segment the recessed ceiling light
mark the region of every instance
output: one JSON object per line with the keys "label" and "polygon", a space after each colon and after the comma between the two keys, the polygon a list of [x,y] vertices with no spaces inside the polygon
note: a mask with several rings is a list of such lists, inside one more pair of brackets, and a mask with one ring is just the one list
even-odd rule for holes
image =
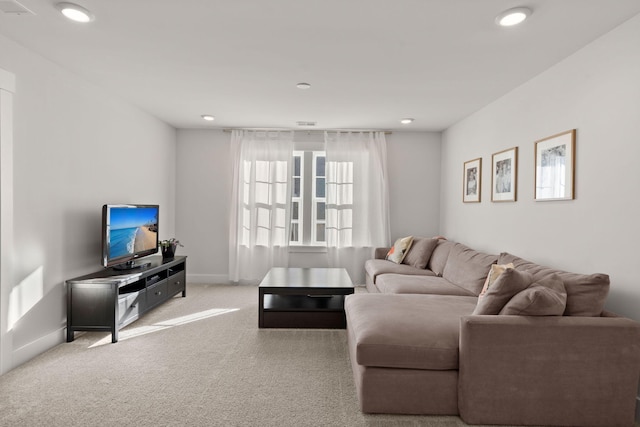
{"label": "recessed ceiling light", "polygon": [[57,9],[60,10],[63,15],[69,19],[78,22],[85,23],[93,21],[95,17],[90,11],[83,7],[73,3],[63,2],[56,4]]}
{"label": "recessed ceiling light", "polygon": [[510,9],[498,15],[495,20],[496,23],[501,26],[513,26],[519,24],[525,20],[532,13],[531,9],[524,7],[520,7],[516,8]]}
{"label": "recessed ceiling light", "polygon": [[308,89],[312,86],[308,83],[301,82],[296,85],[297,88],[302,89]]}
{"label": "recessed ceiling light", "polygon": [[413,122],[415,120],[412,118],[406,118],[399,121],[403,124],[409,124]]}
{"label": "recessed ceiling light", "polygon": [[201,115],[202,119],[206,120],[207,121],[214,121],[215,119],[215,117],[211,115]]}

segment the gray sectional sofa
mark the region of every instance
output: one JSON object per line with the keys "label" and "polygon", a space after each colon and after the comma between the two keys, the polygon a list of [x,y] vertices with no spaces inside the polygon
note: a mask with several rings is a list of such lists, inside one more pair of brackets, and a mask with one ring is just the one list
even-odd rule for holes
{"label": "gray sectional sofa", "polygon": [[[459,414],[464,421],[471,424],[634,426],[636,394],[640,377],[640,323],[602,310],[609,288],[609,276],[602,274],[582,275],[544,267],[507,253],[497,255],[485,254],[458,243],[442,239],[417,238],[401,265],[383,259],[388,248],[377,249],[375,258],[365,263],[367,291],[346,297],[345,306],[350,357],[362,412],[370,413],[421,414]],[[501,288],[514,275],[528,280],[532,287],[552,281],[563,287],[566,297],[558,315],[477,314],[479,297],[493,264],[504,265],[514,265],[503,278]],[[535,307],[535,289],[525,301],[528,308]],[[497,288],[492,285],[485,298]]]}

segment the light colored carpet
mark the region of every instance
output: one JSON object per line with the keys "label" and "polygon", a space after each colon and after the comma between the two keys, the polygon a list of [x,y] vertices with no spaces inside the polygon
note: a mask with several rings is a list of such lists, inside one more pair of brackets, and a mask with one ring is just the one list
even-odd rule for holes
{"label": "light colored carpet", "polygon": [[252,286],[188,285],[186,298],[177,297],[152,311],[121,331],[120,342],[112,344],[107,333],[77,333],[74,343],[64,343],[0,377],[0,425],[5,426],[405,426],[467,426],[458,417],[366,415],[359,411],[348,355],[345,330],[328,330],[258,329],[258,289]]}

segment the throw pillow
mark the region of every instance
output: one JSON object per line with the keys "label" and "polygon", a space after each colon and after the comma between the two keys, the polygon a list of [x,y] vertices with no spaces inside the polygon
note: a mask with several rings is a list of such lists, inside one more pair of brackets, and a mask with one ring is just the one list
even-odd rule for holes
{"label": "throw pillow", "polygon": [[564,284],[557,274],[548,278],[537,281],[524,290],[515,295],[504,307],[499,314],[504,315],[545,316],[562,316],[566,307],[567,293]]}
{"label": "throw pillow", "polygon": [[438,243],[438,239],[419,237],[415,237],[402,263],[421,269],[425,269],[433,251]]}
{"label": "throw pillow", "polygon": [[472,315],[497,315],[512,297],[528,287],[533,281],[532,275],[528,273],[519,271],[508,267],[503,273],[499,275],[495,282],[490,286],[483,297],[478,299],[477,305]]}
{"label": "throw pillow", "polygon": [[507,264],[493,264],[487,277],[481,292],[479,296],[483,296],[491,285],[494,283],[501,273],[502,273],[508,268],[515,268],[512,262]]}
{"label": "throw pillow", "polygon": [[388,252],[386,256],[386,259],[395,263],[400,264],[403,260],[412,244],[413,240],[413,236],[409,236],[397,239],[394,244]]}

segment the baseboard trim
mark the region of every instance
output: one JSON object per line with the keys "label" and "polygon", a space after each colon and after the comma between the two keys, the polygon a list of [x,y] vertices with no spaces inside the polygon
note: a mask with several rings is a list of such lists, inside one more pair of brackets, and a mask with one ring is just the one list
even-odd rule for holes
{"label": "baseboard trim", "polygon": [[224,274],[191,274],[187,273],[186,279],[187,283],[200,284],[225,284],[229,283],[228,275]]}
{"label": "baseboard trim", "polygon": [[11,370],[23,364],[44,352],[64,342],[65,342],[65,334],[66,328],[62,327],[34,341],[12,351]]}

